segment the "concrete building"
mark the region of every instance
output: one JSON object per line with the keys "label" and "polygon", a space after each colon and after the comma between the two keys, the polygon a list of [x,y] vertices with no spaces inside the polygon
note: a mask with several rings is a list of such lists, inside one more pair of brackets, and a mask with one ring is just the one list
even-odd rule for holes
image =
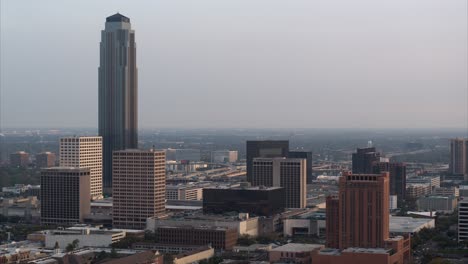
{"label": "concrete building", "polygon": [[98,136],[76,136],[74,137],[64,137],[60,139],[60,148],[59,163],[61,167],[70,167],[89,168],[91,173],[90,187],[91,191],[91,199],[98,199],[103,197],[103,182],[102,170],[103,172],[102,164],[103,160],[102,137]]}
{"label": "concrete building", "polygon": [[381,174],[353,174],[345,171],[339,182],[339,195],[336,197],[328,197],[326,206],[327,214],[327,247],[343,249],[352,247],[375,248],[380,248],[384,246],[389,237],[389,172],[384,172]]}
{"label": "concrete building", "polygon": [[38,168],[42,168],[55,167],[56,157],[55,153],[49,152],[43,152],[36,155],[36,165]]}
{"label": "concrete building", "polygon": [[459,197],[459,188],[457,187],[436,187],[432,193],[433,194],[439,196],[452,196]]}
{"label": "concrete building", "polygon": [[105,193],[111,193],[112,183],[112,161],[113,151],[128,149],[138,149],[138,79],[136,61],[136,55],[135,32],[131,28],[130,19],[118,13],[106,18],[105,29],[101,31],[100,54],[100,64],[98,69],[99,89],[98,96],[99,100],[98,117],[98,126],[99,136],[102,136],[103,144],[103,184]]}
{"label": "concrete building", "polygon": [[306,178],[306,159],[275,158],[254,158],[252,164],[252,175],[251,180],[252,186],[283,187],[285,195],[285,208],[306,208],[306,193],[307,189]]}
{"label": "concrete building", "polygon": [[165,166],[165,152],[152,150],[147,151],[130,149],[132,150],[114,151],[113,162],[113,226],[118,228],[137,229],[144,229],[146,226],[146,219],[165,212],[165,189],[166,185]]}
{"label": "concrete building", "polygon": [[218,163],[232,163],[237,162],[238,158],[238,151],[222,150],[218,150],[216,151],[212,151],[211,154],[211,162]]}
{"label": "concrete building", "polygon": [[424,197],[420,197],[417,201],[418,209],[421,211],[435,211],[443,213],[453,213],[453,212],[457,207],[458,201],[457,203],[457,198],[454,196],[422,196]]}
{"label": "concrete building", "polygon": [[312,152],[308,151],[289,151],[288,157],[290,158],[294,158],[305,159],[306,161],[306,172],[307,184],[312,184],[314,179],[313,176],[313,170]]}
{"label": "concrete building", "polygon": [[266,140],[262,141],[246,141],[246,156],[247,182],[251,182],[253,186],[252,180],[253,170],[253,162],[254,158],[267,158],[288,157],[289,153],[289,141],[285,140]]}
{"label": "concrete building", "polygon": [[13,216],[20,217],[24,220],[34,222],[39,222],[40,218],[40,204],[36,196],[31,196],[26,198],[18,197],[20,198],[4,198],[0,205],[0,215],[7,217],[11,217]]}
{"label": "concrete building", "polygon": [[157,251],[147,250],[149,251],[140,252],[127,256],[121,258],[113,259],[110,260],[105,262],[107,264],[127,264],[131,263],[140,264],[163,264],[164,262],[164,256],[158,252]]}
{"label": "concrete building", "polygon": [[84,217],[90,213],[90,168],[59,167],[41,169],[41,224],[46,225],[70,225],[83,222]]}
{"label": "concrete building", "polygon": [[203,191],[203,209],[204,213],[225,213],[230,212],[247,213],[260,216],[270,216],[284,211],[285,207],[285,193],[284,188],[278,187],[266,187],[259,186],[255,187],[246,187],[224,188],[205,188]]}
{"label": "concrete building", "polygon": [[205,246],[207,247],[202,247],[195,250],[190,251],[179,254],[174,257],[173,263],[176,264],[186,264],[199,263],[199,261],[206,260],[212,258],[214,255],[214,249],[209,246]]}
{"label": "concrete building", "polygon": [[23,151],[20,151],[10,154],[10,165],[14,167],[27,167],[30,163],[29,155],[27,152]]}
{"label": "concrete building", "polygon": [[456,138],[450,140],[450,153],[449,172],[453,175],[464,176],[464,180],[468,180],[468,140],[464,138]]}
{"label": "concrete building", "polygon": [[468,241],[468,197],[461,197],[459,202],[458,219],[458,241]]}
{"label": "concrete building", "polygon": [[196,186],[178,185],[166,185],[166,195],[165,193],[166,200],[194,200],[199,201],[203,199],[203,187]]}
{"label": "concrete building", "polygon": [[380,153],[376,151],[375,147],[369,147],[367,148],[358,148],[356,153],[352,153],[352,172],[356,174],[369,174],[373,173],[373,166],[374,162],[378,162],[380,159]]}
{"label": "concrete building", "polygon": [[206,226],[193,226],[160,226],[155,229],[154,232],[155,239],[160,243],[178,245],[196,245],[205,246],[210,244],[213,248],[221,250],[231,250],[237,242],[238,236],[237,230],[233,228]]}
{"label": "concrete building", "polygon": [[268,254],[270,264],[271,263],[315,263],[312,258],[314,254],[315,256],[319,251],[325,247],[323,245],[315,244],[305,244],[290,243],[271,249]]}
{"label": "concrete building", "polygon": [[390,195],[397,195],[398,199],[403,200],[405,199],[406,191],[406,166],[404,163],[388,162],[378,161],[380,162],[374,162],[372,166],[373,166],[373,174],[379,174],[386,171],[389,172],[390,178]]}
{"label": "concrete building", "polygon": [[440,176],[417,176],[413,177],[407,178],[407,184],[415,184],[413,183],[420,184],[430,184],[431,188],[431,192],[436,188],[440,187]]}
{"label": "concrete building", "polygon": [[185,161],[196,162],[201,160],[201,156],[200,151],[199,149],[172,149],[170,148],[165,150],[166,154],[166,160],[171,161]]}
{"label": "concrete building", "polygon": [[79,240],[79,247],[109,247],[112,243],[117,242],[126,237],[125,231],[105,230],[93,229],[87,228],[85,229],[81,229],[49,230],[44,232],[45,242],[45,247],[51,249],[55,248],[55,243],[58,243],[59,247],[64,251],[69,243],[70,245],[75,239]]}
{"label": "concrete building", "polygon": [[172,160],[167,160],[166,163],[166,169],[168,172],[177,173],[190,173],[198,171],[199,169],[203,169],[208,168],[208,164],[205,162],[200,161],[194,162],[192,162],[184,160],[180,161]]}
{"label": "concrete building", "polygon": [[389,209],[392,210],[398,209],[398,202],[397,195],[390,195],[389,198]]}
{"label": "concrete building", "polygon": [[251,217],[247,214],[244,213],[236,215],[220,215],[193,213],[188,215],[185,213],[180,213],[168,218],[151,217],[147,219],[147,225],[146,230],[153,231],[159,227],[164,226],[178,227],[189,226],[210,226],[223,227],[237,230],[239,236],[246,235],[257,237],[259,234],[259,217]]}
{"label": "concrete building", "polygon": [[459,188],[459,197],[468,197],[468,185],[460,185]]}
{"label": "concrete building", "polygon": [[390,221],[389,230],[391,234],[396,236],[399,235],[405,235],[409,234],[412,235],[418,232],[424,228],[435,228],[435,219],[431,218],[417,218],[397,216],[390,216]]}
{"label": "concrete building", "polygon": [[431,194],[431,184],[429,183],[411,183],[407,185],[406,190],[406,198],[409,199],[416,199],[423,196]]}

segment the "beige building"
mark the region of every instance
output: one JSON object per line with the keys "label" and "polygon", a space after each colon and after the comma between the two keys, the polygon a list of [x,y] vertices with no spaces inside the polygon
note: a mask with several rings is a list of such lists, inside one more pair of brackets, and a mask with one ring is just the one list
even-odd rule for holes
{"label": "beige building", "polygon": [[255,158],[253,161],[253,165],[252,186],[281,187],[285,188],[285,208],[306,208],[306,161],[305,159],[277,158]]}
{"label": "beige building", "polygon": [[84,217],[90,213],[90,168],[61,167],[51,167],[53,168],[41,169],[41,224],[46,225],[50,224],[55,225],[71,225],[83,222]]}
{"label": "beige building", "polygon": [[201,187],[195,186],[173,185],[167,185],[166,188],[166,200],[202,200],[203,196],[203,188]]}
{"label": "beige building", "polygon": [[113,169],[112,173],[113,177],[112,187],[113,193],[113,226],[117,228],[140,229],[145,229],[146,225],[146,219],[157,215],[165,211],[165,189],[166,185],[165,166],[165,152],[151,150],[147,151],[131,149],[129,150],[113,151]]}
{"label": "beige building", "polygon": [[182,253],[175,256],[174,259],[173,263],[176,264],[186,264],[197,263],[200,261],[209,259],[213,257],[214,255],[214,249],[208,246],[204,247],[202,247],[198,249],[191,251]]}
{"label": "beige building", "polygon": [[84,136],[80,137],[65,137],[60,139],[60,167],[70,167],[89,168],[91,173],[91,179],[90,186],[92,199],[97,199],[102,198],[102,137],[98,136]]}
{"label": "beige building", "polygon": [[43,152],[36,155],[36,165],[38,168],[42,168],[55,167],[56,157],[55,153],[49,152]]}

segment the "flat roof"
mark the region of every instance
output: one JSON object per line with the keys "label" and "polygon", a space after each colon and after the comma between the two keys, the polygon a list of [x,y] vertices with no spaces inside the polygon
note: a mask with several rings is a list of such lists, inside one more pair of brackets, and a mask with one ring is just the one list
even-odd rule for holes
{"label": "flat roof", "polygon": [[343,250],[342,252],[351,253],[362,253],[379,254],[390,254],[388,253],[392,250],[391,249],[377,248],[357,248],[351,247],[353,248],[348,248]]}
{"label": "flat roof", "polygon": [[324,247],[324,245],[318,244],[307,244],[293,243],[289,243],[282,246],[273,249],[270,251],[287,252],[297,252],[312,251],[318,249],[320,249]]}

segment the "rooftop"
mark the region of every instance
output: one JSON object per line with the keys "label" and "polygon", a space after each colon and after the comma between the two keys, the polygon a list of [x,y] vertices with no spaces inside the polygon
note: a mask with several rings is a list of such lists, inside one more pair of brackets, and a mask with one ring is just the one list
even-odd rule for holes
{"label": "rooftop", "polygon": [[293,243],[289,243],[282,246],[273,249],[270,251],[287,252],[302,252],[311,251],[323,248],[324,246],[325,245],[317,244],[305,244]]}
{"label": "rooftop", "polygon": [[106,18],[106,22],[123,22],[130,23],[130,19],[127,17],[119,13],[117,13],[115,14],[110,16]]}

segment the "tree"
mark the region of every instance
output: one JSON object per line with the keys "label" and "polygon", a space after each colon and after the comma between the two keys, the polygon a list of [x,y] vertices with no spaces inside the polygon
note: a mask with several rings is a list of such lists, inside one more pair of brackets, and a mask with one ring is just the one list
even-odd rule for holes
{"label": "tree", "polygon": [[117,258],[118,257],[117,254],[116,249],[114,248],[111,249],[110,257],[113,258]]}

